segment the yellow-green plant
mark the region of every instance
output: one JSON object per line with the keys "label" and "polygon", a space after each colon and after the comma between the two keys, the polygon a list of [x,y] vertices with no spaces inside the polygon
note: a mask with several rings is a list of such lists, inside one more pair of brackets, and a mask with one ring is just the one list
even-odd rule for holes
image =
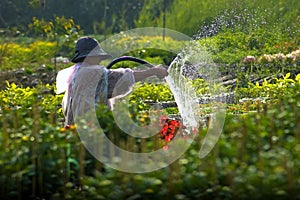
{"label": "yellow-green plant", "polygon": [[1,59],[1,69],[4,70],[23,68],[33,68],[37,66],[39,66],[43,64],[48,64],[55,53],[57,49],[56,45],[54,42],[46,41],[38,41],[38,40],[28,45],[24,44],[8,43],[1,44],[0,47],[1,49],[5,49],[3,55]]}

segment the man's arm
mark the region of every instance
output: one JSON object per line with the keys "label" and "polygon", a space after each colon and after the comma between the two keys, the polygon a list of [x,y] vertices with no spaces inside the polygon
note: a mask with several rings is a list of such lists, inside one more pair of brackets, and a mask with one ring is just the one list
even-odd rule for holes
{"label": "man's arm", "polygon": [[138,81],[140,81],[151,76],[155,76],[154,75],[161,79],[168,75],[167,69],[161,65],[158,65],[154,67],[146,70],[134,70],[133,73],[136,83]]}

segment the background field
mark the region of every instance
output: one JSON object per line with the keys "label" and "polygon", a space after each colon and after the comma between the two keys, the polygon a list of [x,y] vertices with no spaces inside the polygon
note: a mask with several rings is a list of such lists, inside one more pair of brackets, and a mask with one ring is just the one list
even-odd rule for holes
{"label": "background field", "polygon": [[[45,6],[41,6],[39,1],[3,1],[0,5],[0,70],[1,87],[0,96],[0,199],[191,199],[300,199],[300,116],[299,112],[300,88],[300,0],[237,1],[206,0],[126,1],[47,1]],[[80,36],[87,35],[95,36],[100,42],[115,34],[134,28],[147,26],[166,27],[188,35],[201,45],[210,55],[220,71],[220,79],[215,86],[223,85],[231,96],[226,105],[226,116],[224,128],[220,138],[213,150],[207,157],[200,159],[198,153],[207,130],[206,120],[198,131],[196,139],[182,157],[166,168],[146,174],[132,174],[117,171],[107,167],[93,158],[85,149],[81,143],[74,127],[64,128],[60,104],[63,95],[55,95],[55,78],[57,71],[72,65],[68,60],[73,56],[74,43]],[[174,98],[165,82],[158,84],[149,84],[137,83],[128,103],[131,109],[131,117],[138,123],[144,126],[148,121],[149,102],[173,102]],[[179,42],[168,37],[140,37],[137,43],[143,47],[149,42],[157,48],[153,49],[142,48],[126,54],[144,59],[154,64],[163,63],[168,65],[176,55],[160,50],[165,41],[176,50]],[[101,106],[97,113],[110,136],[122,145],[134,144],[115,126],[111,112]],[[204,94],[209,96],[209,90],[203,78],[191,81],[200,99]],[[145,152],[156,145],[165,146],[164,140],[153,138],[149,141],[134,141]],[[209,116],[212,103],[199,104],[203,116]],[[170,117],[179,113],[176,107],[164,108],[164,113]],[[114,67],[137,67],[131,63],[123,62]],[[122,41],[127,44],[136,43],[130,36]],[[54,62],[55,56],[60,58]]]}

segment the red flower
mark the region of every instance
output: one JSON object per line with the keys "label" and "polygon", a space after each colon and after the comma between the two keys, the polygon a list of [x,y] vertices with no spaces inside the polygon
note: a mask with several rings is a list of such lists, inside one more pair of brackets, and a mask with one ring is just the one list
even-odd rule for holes
{"label": "red flower", "polygon": [[181,122],[179,120],[175,120],[167,118],[165,115],[163,115],[160,120],[160,126],[163,128],[160,131],[160,137],[163,139],[167,142],[169,142],[174,138],[178,131],[181,127]]}

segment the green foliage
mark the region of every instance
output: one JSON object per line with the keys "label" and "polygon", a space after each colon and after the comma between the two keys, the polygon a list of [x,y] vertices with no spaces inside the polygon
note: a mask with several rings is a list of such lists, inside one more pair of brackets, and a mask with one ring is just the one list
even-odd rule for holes
{"label": "green foliage", "polygon": [[[97,33],[105,35],[122,30],[125,28],[131,28],[134,26],[133,22],[137,17],[143,5],[143,2],[136,0],[129,1],[115,0],[104,0],[98,1],[80,0],[51,1],[39,0],[28,0],[24,1],[17,0],[13,1],[3,1],[0,7],[0,13],[12,13],[9,15],[1,15],[0,28],[10,29],[12,27],[22,33],[27,33],[27,25],[33,17],[37,17],[39,19],[51,19],[55,16],[62,17],[70,17],[72,16],[76,23],[80,25],[84,31],[90,34]],[[21,34],[19,33],[14,35]]]}
{"label": "green foliage", "polygon": [[[188,2],[180,1],[175,1],[168,7],[167,18],[167,27],[195,37],[204,48],[208,51],[215,62],[223,64],[236,65],[246,65],[240,61],[247,56],[253,56],[258,57],[267,54],[275,54],[280,53],[287,54],[295,50],[299,47],[299,10],[295,9],[295,5],[299,5],[299,1],[294,0],[284,1],[244,1],[242,2],[217,0],[213,2],[209,1],[194,1],[192,0]],[[161,12],[159,21],[153,18],[153,24],[158,24],[161,28],[163,21],[162,19],[163,15]],[[259,68],[261,73],[264,71],[263,66],[259,65],[257,66],[251,66],[251,68]],[[150,4],[144,8],[149,11],[156,6]],[[282,67],[278,65],[270,69],[267,73]],[[140,17],[151,19],[147,13]]]}
{"label": "green foliage", "polygon": [[[273,0],[267,1],[198,1],[174,1],[168,3],[167,26],[192,35],[202,25],[216,25],[216,18],[222,21],[211,35],[201,35],[198,42],[210,52],[215,62],[239,67],[240,81],[235,89],[237,103],[228,105],[225,123],[220,139],[210,154],[203,159],[199,159],[199,151],[207,130],[201,127],[191,147],[176,161],[166,168],[142,175],[120,172],[102,165],[85,150],[78,137],[75,125],[63,129],[63,117],[60,105],[63,95],[53,95],[54,86],[40,85],[35,88],[23,88],[13,84],[8,84],[7,89],[0,91],[0,183],[0,199],[166,199],[299,199],[300,181],[299,161],[300,125],[299,105],[300,95],[299,54],[299,9],[299,1],[294,0],[284,1]],[[73,35],[68,41],[73,42],[77,36],[71,30],[79,31],[73,21],[59,17],[49,21],[35,19],[31,27],[44,36],[48,41],[36,41],[28,38],[11,40],[6,38],[1,38],[0,53],[1,69],[19,68],[20,65],[32,68],[37,64],[49,63],[49,59],[57,52],[57,40],[62,44],[65,39],[63,34]],[[129,117],[141,127],[150,123],[149,118],[150,114],[160,115],[150,105],[156,103],[175,100],[166,84],[138,83],[128,98]],[[168,38],[163,43],[161,37],[126,37],[114,45],[117,51],[142,58],[154,64],[169,63],[173,55],[159,49],[169,49],[175,52],[181,49],[181,43]],[[103,129],[110,139],[121,147],[130,146],[144,151],[164,146],[156,137],[143,140],[129,138],[114,122],[112,112],[105,107],[100,106],[96,113]],[[149,1],[150,8],[144,7],[140,19],[135,23],[155,24],[159,26],[162,21],[162,2]],[[278,73],[279,71],[286,75],[257,83],[251,83],[247,80],[254,73],[259,72]],[[219,87],[209,88],[203,79],[197,79],[190,82],[198,95],[207,94]],[[213,104],[201,105],[201,114],[209,114]],[[164,109],[163,114],[178,114],[177,107]],[[120,63],[119,67],[136,67],[131,63]],[[110,26],[114,21],[101,25],[99,30]],[[126,16],[126,9],[120,7],[121,16]],[[105,2],[100,1],[108,6],[114,5],[115,1]],[[130,27],[123,18],[121,27]],[[150,11],[158,7],[158,12],[153,15]],[[220,12],[222,8],[230,8],[224,12]],[[211,26],[200,30],[211,30]],[[84,1],[81,5],[87,5],[88,1]],[[233,5],[235,11],[230,11]]]}
{"label": "green foliage", "polygon": [[43,65],[52,65],[51,59],[58,56],[72,57],[74,53],[74,41],[79,38],[80,34],[83,34],[78,25],[76,25],[73,19],[68,19],[64,17],[56,17],[52,20],[47,21],[43,19],[39,21],[35,16],[32,23],[28,25],[33,34],[35,34],[40,38],[32,41],[27,38],[11,41],[5,38],[1,41],[0,48],[0,52],[1,56],[0,60],[1,68],[2,70],[6,70],[22,68],[34,68]]}
{"label": "green foliage", "polygon": [[[293,25],[299,15],[299,1],[295,0],[288,0],[284,1],[280,0],[263,1],[257,0],[252,1],[248,0],[241,2],[234,0],[215,0],[211,1],[205,0],[200,1],[194,0],[183,1],[179,0],[166,0],[144,1],[134,0],[130,1],[114,0],[89,1],[67,0],[59,2],[53,1],[40,1],[36,0],[24,1],[4,1],[0,6],[0,13],[12,13],[9,15],[1,15],[0,27],[13,30],[10,34],[15,36],[27,33],[27,24],[36,16],[39,20],[46,19],[53,19],[55,16],[60,17],[72,17],[82,28],[87,34],[99,34],[107,36],[111,34],[137,27],[163,27],[164,21],[164,15],[166,20],[166,27],[186,34],[190,36],[197,35],[202,26],[211,24],[216,19],[223,15],[228,19],[232,19],[234,15],[238,15],[239,19],[238,23],[251,32],[259,26],[269,27],[269,30],[274,30],[268,26],[273,23],[273,27],[286,32],[293,32]],[[252,22],[257,23],[249,23],[249,19]],[[86,10],[90,12],[83,12]]]}
{"label": "green foliage", "polygon": [[130,94],[130,99],[133,101],[151,101],[155,103],[159,102],[163,102],[170,101],[174,100],[173,96],[170,90],[167,85],[151,83],[137,83],[132,94]]}
{"label": "green foliage", "polygon": [[[292,102],[298,98],[297,94],[297,90],[299,87],[299,83],[300,76],[299,74],[292,78],[290,73],[288,73],[281,78],[276,78],[269,80],[270,81],[265,80],[261,83],[256,82],[255,84],[250,82],[247,83],[247,87],[236,87],[236,104],[228,105],[227,112],[238,114],[242,113],[246,113],[256,111],[260,112],[269,104],[273,105],[274,104],[278,104],[283,98],[285,102],[288,97],[293,98]],[[291,97],[295,95],[297,97]]]}
{"label": "green foliage", "polygon": [[29,29],[35,34],[40,37],[44,37],[52,39],[54,39],[58,36],[67,35],[70,37],[73,34],[78,34],[79,29],[80,31],[80,26],[75,24],[75,23],[73,19],[67,19],[64,17],[59,17],[55,16],[53,20],[45,21],[47,20],[43,19],[40,20],[35,17],[33,17],[32,23],[28,25]]}
{"label": "green foliage", "polygon": [[275,31],[271,32],[264,29],[261,29],[256,32],[252,34],[246,34],[242,32],[235,31],[233,32],[230,30],[220,33],[213,37],[204,38],[199,40],[200,45],[206,49],[211,55],[214,60],[219,63],[228,64],[240,63],[243,58],[250,55],[259,57],[265,54],[269,54],[282,53],[286,54],[292,52],[288,50],[291,49],[295,50],[298,46],[297,43],[292,44],[288,49],[284,49],[283,45],[287,39],[280,33]]}
{"label": "green foliage", "polygon": [[[295,9],[299,5],[299,1],[295,0],[281,1],[276,0],[272,1],[250,1],[248,0],[240,2],[234,0],[226,1],[221,0],[207,1],[209,0],[202,1],[190,0],[186,2],[186,1],[175,0],[169,8],[168,8],[166,16],[167,20],[167,27],[181,32],[191,36],[195,35],[197,38],[197,34],[202,35],[204,31],[210,30],[213,35],[217,33],[216,30],[223,30],[228,28],[232,30],[239,31],[243,30],[244,31],[255,34],[257,28],[262,27],[271,31],[276,29],[284,32],[288,36],[295,34],[297,23],[297,18],[299,14],[299,10]],[[158,26],[162,27],[163,20],[162,19],[162,14],[160,14],[160,18]]]}
{"label": "green foliage", "polygon": [[[278,86],[283,82],[284,94],[278,95],[269,101],[265,102],[258,102],[256,111],[245,115],[231,115],[232,123],[230,126],[225,126],[224,133],[226,133],[221,136],[225,139],[220,143],[222,147],[219,151],[222,156],[227,153],[231,153],[230,157],[239,158],[239,162],[227,162],[223,160],[219,163],[226,169],[236,166],[240,166],[241,171],[235,171],[238,173],[244,173],[249,175],[244,179],[233,179],[236,185],[236,192],[240,194],[244,193],[246,188],[253,188],[258,186],[264,190],[256,194],[259,194],[257,198],[261,198],[260,195],[265,196],[287,196],[296,192],[292,186],[295,177],[290,175],[295,172],[293,166],[298,163],[299,127],[298,121],[299,117],[298,112],[299,112],[298,103],[300,97],[298,92],[300,86],[298,81],[292,82],[288,82],[288,75],[282,80],[278,82]],[[280,87],[274,87],[270,88],[270,84],[263,87],[269,88],[276,94],[275,90],[282,91]],[[226,144],[227,138],[229,141],[235,139],[240,141],[230,145]],[[291,87],[284,87],[284,85],[288,85]],[[226,134],[227,131],[232,134]],[[285,179],[284,177],[290,177]]]}
{"label": "green foliage", "polygon": [[[170,3],[170,1],[166,0],[148,0],[146,1],[145,1],[143,6],[139,14],[138,18],[134,21],[136,27],[149,27],[158,26],[160,23],[161,25],[159,16],[163,14],[164,10],[164,6],[168,7]],[[164,5],[165,1],[168,5]]]}
{"label": "green foliage", "polygon": [[[40,41],[43,39],[31,40],[27,38],[16,40],[13,42],[3,40],[3,44],[0,44],[0,58],[1,70],[16,69],[23,67],[33,69],[44,64],[48,67],[54,64],[50,62],[52,57],[60,55],[70,58],[74,55],[74,41],[78,38],[78,33],[65,33],[67,35],[57,35],[58,34],[63,34],[63,32],[58,33],[48,24],[52,24],[52,22],[47,22],[39,22],[38,29],[39,31],[43,23],[45,23],[50,27],[48,39],[45,41]],[[122,38],[113,44],[107,44],[112,46],[106,47],[111,50],[112,55],[119,55],[120,51],[125,55],[134,56],[145,60],[155,65],[158,64],[162,64],[169,65],[172,60],[180,49],[185,43],[185,41],[180,41],[167,37],[162,42],[162,37],[154,36],[147,36],[138,38],[126,36],[122,36]],[[115,68],[123,67],[124,68],[133,68],[138,66],[136,63],[123,61],[113,66]],[[98,36],[94,36],[100,40],[104,38]],[[57,38],[51,38],[56,34]],[[104,65],[109,63],[102,62]]]}
{"label": "green foliage", "polygon": [[295,80],[291,78],[290,77],[290,73],[289,73],[284,76],[284,77],[280,79],[276,78],[270,81],[264,80],[261,85],[258,82],[254,84],[250,82],[247,88],[241,88],[237,89],[238,96],[240,96],[246,98],[257,98],[262,97],[270,99],[274,99],[276,100],[281,96],[286,96],[290,95],[290,94],[299,83],[299,74],[297,75]]}
{"label": "green foliage", "polygon": [[[37,197],[62,199],[66,198],[79,199],[86,198],[107,199],[134,198],[161,198],[170,197],[188,199],[200,196],[205,199],[218,198],[226,199],[237,198],[247,198],[250,194],[256,198],[272,197],[277,198],[296,198],[300,188],[298,183],[300,172],[297,167],[299,163],[299,124],[300,118],[298,104],[300,97],[298,92],[300,88],[299,75],[293,79],[288,75],[273,82],[266,82],[262,85],[252,85],[247,89],[241,90],[240,97],[250,97],[269,96],[272,100],[256,102],[256,107],[251,108],[246,114],[238,115],[234,112],[228,112],[225,125],[220,140],[209,155],[203,159],[199,159],[198,153],[202,140],[206,133],[205,129],[199,131],[199,135],[182,157],[170,166],[154,172],[141,175],[119,172],[106,167],[99,163],[83,149],[73,126],[68,129],[62,128],[60,121],[62,117],[61,109],[57,108],[63,96],[50,94],[55,88],[51,86],[40,86],[36,88],[20,88],[13,84],[8,85],[7,89],[0,92],[1,100],[0,117],[1,121],[0,140],[1,157],[0,182],[3,187],[0,194],[2,199]],[[138,102],[143,100],[163,101],[172,99],[168,90],[164,85],[144,84],[139,84],[131,97],[131,103]],[[107,133],[121,133],[113,122],[111,113],[106,109],[101,108],[97,114],[102,124]],[[143,121],[141,117],[148,118],[144,111],[137,111],[137,119]],[[151,141],[137,142],[133,144],[146,145]],[[238,107],[241,111],[249,105],[241,103],[244,107]],[[198,79],[198,84],[203,85],[202,81]],[[119,141],[124,136],[120,135]]]}
{"label": "green foliage", "polygon": [[0,45],[0,49],[2,50],[2,58],[0,59],[1,67],[2,70],[6,70],[17,69],[22,67],[32,69],[42,65],[46,63],[49,64],[50,61],[53,56],[57,50],[56,44],[52,42],[38,41],[36,41],[28,45],[25,44],[23,45],[12,43],[5,43],[2,45]]}
{"label": "green foliage", "polygon": [[[217,0],[211,1],[207,0],[201,1],[193,0],[185,1],[175,0],[170,8],[167,13],[167,17],[166,24],[168,28],[173,29],[191,36],[195,35],[199,29],[202,24],[209,18],[215,17],[219,11],[230,7],[229,6],[235,1],[229,1]],[[162,26],[162,16],[161,16],[159,25]]]}
{"label": "green foliage", "polygon": [[56,45],[57,51],[55,56],[59,55],[63,53],[69,56],[71,51],[73,54],[74,43],[73,43],[82,33],[82,31],[80,31],[80,26],[75,24],[74,20],[72,19],[68,19],[64,17],[59,17],[55,16],[53,20],[46,21],[43,19],[39,20],[35,17],[33,17],[33,21],[32,23],[28,25],[29,29],[35,34],[40,37],[46,37],[48,40],[57,42],[56,43]]}

